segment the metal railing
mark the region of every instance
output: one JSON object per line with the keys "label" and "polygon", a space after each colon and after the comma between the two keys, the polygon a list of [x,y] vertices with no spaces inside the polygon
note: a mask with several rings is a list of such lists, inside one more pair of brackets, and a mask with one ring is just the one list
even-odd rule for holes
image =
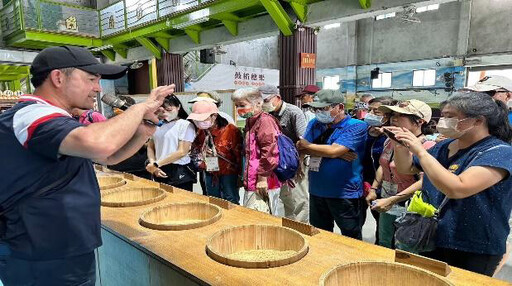
{"label": "metal railing", "polygon": [[23,30],[30,30],[56,32],[66,34],[73,34],[90,37],[100,37],[99,20],[99,12],[94,9],[83,7],[70,5],[44,0],[13,0],[6,5],[0,10],[0,14],[2,33],[4,37]]}
{"label": "metal railing", "polygon": [[[0,23],[3,37],[25,30],[45,31],[99,38],[106,37],[148,24],[157,20],[188,12],[205,5],[215,2],[217,0],[122,0],[112,4],[100,10],[45,0],[12,0],[0,10]],[[195,15],[201,18],[202,15]]]}

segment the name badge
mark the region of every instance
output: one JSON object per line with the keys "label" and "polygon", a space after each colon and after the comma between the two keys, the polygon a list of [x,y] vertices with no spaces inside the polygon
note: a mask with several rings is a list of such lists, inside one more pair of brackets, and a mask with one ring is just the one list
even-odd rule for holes
{"label": "name badge", "polygon": [[318,172],[320,168],[321,160],[322,162],[322,157],[310,157],[309,168],[310,171]]}
{"label": "name badge", "polygon": [[212,172],[219,171],[219,161],[218,157],[206,157],[205,160],[206,166],[207,168],[205,169],[209,172]]}

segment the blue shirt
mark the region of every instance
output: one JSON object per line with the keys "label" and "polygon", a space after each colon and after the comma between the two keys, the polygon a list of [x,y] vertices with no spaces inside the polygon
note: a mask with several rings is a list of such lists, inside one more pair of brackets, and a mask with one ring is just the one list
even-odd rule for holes
{"label": "blue shirt", "polygon": [[[493,255],[501,255],[505,253],[506,247],[506,239],[510,231],[508,221],[512,207],[512,154],[512,146],[492,136],[489,136],[448,158],[448,145],[454,140],[445,140],[438,143],[428,151],[434,157],[447,169],[458,175],[473,166],[481,166],[499,168],[507,171],[508,175],[499,183],[470,197],[462,199],[450,199],[441,211],[440,219],[436,236],[436,245],[440,247],[474,253]],[[425,173],[423,184],[423,189],[426,194],[425,199],[436,207],[440,205],[445,196],[432,183]],[[418,160],[415,156],[414,161],[417,167],[421,167]]]}
{"label": "blue shirt", "polygon": [[[23,101],[0,115],[0,156],[3,162],[0,166],[2,177],[0,181],[0,207],[10,209],[5,215],[7,222],[7,227],[5,239],[11,250],[13,257],[30,260],[48,260],[74,256],[89,253],[101,245],[100,196],[99,188],[91,161],[83,158],[60,155],[58,150],[62,141],[74,129],[83,126],[64,110],[35,97],[26,97]],[[62,182],[44,194],[33,196],[35,192],[58,181],[63,178]],[[28,197],[20,202],[22,197]]]}
{"label": "blue shirt", "polygon": [[509,111],[508,117],[509,119],[509,121],[512,125],[512,111]]}
{"label": "blue shirt", "polygon": [[[347,199],[360,198],[363,192],[362,163],[364,156],[365,143],[367,136],[368,125],[362,121],[354,119],[347,115],[342,121],[332,126],[335,130],[326,142],[327,145],[338,144],[346,147],[357,154],[358,158],[351,162],[340,159],[322,158],[319,171],[317,172],[309,171],[309,189],[311,194],[319,197],[330,198],[343,198]],[[312,142],[322,134],[328,128],[327,124],[323,124],[316,119],[312,119],[309,123],[304,137],[307,141]]]}

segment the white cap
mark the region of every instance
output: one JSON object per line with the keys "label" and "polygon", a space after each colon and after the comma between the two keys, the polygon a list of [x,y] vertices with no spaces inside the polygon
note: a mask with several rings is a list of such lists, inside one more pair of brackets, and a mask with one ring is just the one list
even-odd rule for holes
{"label": "white cap", "polygon": [[474,86],[466,87],[462,90],[467,90],[479,92],[484,92],[499,89],[505,89],[512,92],[512,81],[510,78],[502,76],[496,75],[491,75],[483,78],[477,82]]}

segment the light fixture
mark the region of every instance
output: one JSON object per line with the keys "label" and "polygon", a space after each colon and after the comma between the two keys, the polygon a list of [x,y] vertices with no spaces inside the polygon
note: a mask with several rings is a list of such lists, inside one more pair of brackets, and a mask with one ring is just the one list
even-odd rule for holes
{"label": "light fixture", "polygon": [[327,30],[335,28],[339,28],[341,25],[341,23],[334,23],[330,24],[324,25],[324,29]]}

